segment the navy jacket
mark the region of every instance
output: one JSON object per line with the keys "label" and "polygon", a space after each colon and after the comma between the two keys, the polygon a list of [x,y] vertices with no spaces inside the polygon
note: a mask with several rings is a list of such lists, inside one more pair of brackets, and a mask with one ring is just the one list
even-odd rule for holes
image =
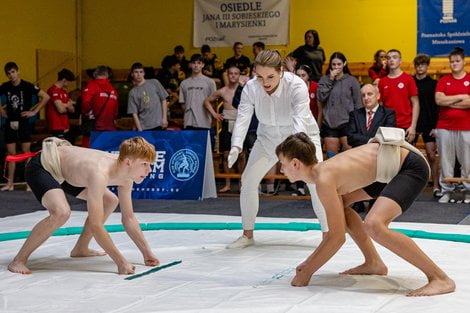
{"label": "navy jacket", "polygon": [[391,109],[386,108],[382,105],[379,105],[374,115],[370,129],[367,132],[366,125],[366,109],[363,107],[350,112],[349,116],[348,133],[348,144],[354,147],[362,145],[367,143],[370,138],[374,137],[377,131],[380,126],[391,127],[396,127],[396,119],[395,112]]}

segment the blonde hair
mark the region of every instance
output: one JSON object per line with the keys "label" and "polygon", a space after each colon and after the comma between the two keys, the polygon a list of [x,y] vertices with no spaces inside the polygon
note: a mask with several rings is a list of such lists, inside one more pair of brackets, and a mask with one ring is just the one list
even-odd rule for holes
{"label": "blonde hair", "polygon": [[270,67],[275,69],[276,71],[281,72],[282,68],[282,59],[279,52],[276,50],[263,50],[256,56],[253,67],[256,68],[257,66]]}
{"label": "blonde hair", "polygon": [[149,162],[154,162],[156,157],[156,153],[154,145],[151,144],[142,137],[133,137],[122,142],[120,146],[120,151],[118,159],[119,161],[123,161],[125,158],[134,159],[140,159],[145,160]]}

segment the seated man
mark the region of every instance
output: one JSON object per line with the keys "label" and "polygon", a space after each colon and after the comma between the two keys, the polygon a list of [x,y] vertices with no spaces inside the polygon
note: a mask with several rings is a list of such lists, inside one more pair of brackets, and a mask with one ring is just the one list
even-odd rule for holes
{"label": "seated man", "polygon": [[[409,292],[407,296],[428,296],[454,292],[455,284],[409,237],[388,228],[389,224],[413,203],[426,184],[429,176],[429,167],[423,155],[411,145],[404,142],[404,130],[383,127],[372,141],[379,141],[360,146],[344,152],[319,164],[315,158],[315,146],[304,133],[298,133],[290,136],[276,148],[281,165],[281,171],[292,181],[302,180],[316,185],[317,192],[326,212],[329,231],[324,233],[322,241],[314,252],[296,268],[296,275],[290,284],[294,286],[307,286],[311,276],[337,252],[345,241],[346,229],[364,254],[365,263],[342,274],[363,275],[386,275],[388,270],[375,249],[371,238],[418,268],[426,275],[428,282],[425,286]],[[365,218],[364,224],[358,214],[348,206],[353,202],[372,199],[378,197],[376,201]],[[395,130],[399,132],[400,139],[397,138]],[[396,136],[389,136],[390,131]],[[393,141],[388,138],[395,137]]]}
{"label": "seated man", "polygon": [[388,127],[396,127],[396,119],[395,112],[391,109],[385,107],[379,104],[380,95],[377,87],[371,84],[366,84],[361,89],[361,94],[363,107],[350,112],[349,115],[349,123],[347,128],[348,138],[348,144],[353,147],[366,144],[370,138],[374,137],[379,127],[383,126]]}
{"label": "seated man", "polygon": [[[82,232],[75,246],[71,252],[71,257],[82,257],[103,255],[108,254],[117,265],[119,274],[134,274],[135,266],[127,261],[114,244],[104,226],[106,220],[119,204],[125,229],[143,255],[145,266],[157,266],[159,262],[144,237],[133,211],[131,196],[133,183],[141,183],[150,172],[150,167],[156,156],[155,148],[141,137],[130,138],[122,142],[119,155],[96,150],[72,146],[66,141],[51,137],[44,140],[42,152],[33,157],[27,165],[25,173],[26,179],[36,197],[49,212],[49,216],[38,223],[33,230],[12,262],[8,265],[8,269],[12,272],[30,275],[31,271],[26,265],[29,256],[61,226],[69,219],[71,209],[65,197],[66,193],[87,201],[88,215]],[[92,250],[88,247],[93,236],[106,253]],[[118,196],[111,192],[106,186],[118,186]]]}

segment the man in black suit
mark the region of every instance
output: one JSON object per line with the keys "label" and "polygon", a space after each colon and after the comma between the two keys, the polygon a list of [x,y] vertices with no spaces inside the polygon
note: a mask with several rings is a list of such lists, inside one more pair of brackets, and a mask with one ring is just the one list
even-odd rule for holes
{"label": "man in black suit", "polygon": [[389,127],[396,127],[396,117],[394,111],[379,104],[380,95],[378,89],[374,86],[370,84],[366,84],[361,89],[361,93],[363,105],[363,108],[357,109],[351,112],[350,113],[348,129],[348,144],[354,147],[361,145],[366,144],[370,138],[374,137],[378,128],[382,126]]}
{"label": "man in black suit", "polygon": [[[353,147],[359,146],[367,143],[370,138],[374,137],[379,127],[383,126],[388,127],[396,127],[396,118],[395,111],[379,104],[380,94],[378,90],[374,85],[366,84],[361,89],[361,93],[363,108],[357,109],[351,112],[350,111],[349,122],[347,131],[348,135],[348,144]],[[362,212],[366,211],[365,207],[363,202],[358,202],[353,205],[353,209],[358,212]],[[369,202],[369,209],[373,204],[373,200]]]}

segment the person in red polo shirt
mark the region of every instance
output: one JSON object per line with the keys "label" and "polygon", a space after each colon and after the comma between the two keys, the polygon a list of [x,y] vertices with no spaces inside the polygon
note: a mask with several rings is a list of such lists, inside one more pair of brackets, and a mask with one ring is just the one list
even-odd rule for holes
{"label": "person in red polo shirt", "polygon": [[71,100],[67,92],[68,85],[76,79],[72,71],[65,68],[58,72],[58,80],[49,88],[47,92],[50,98],[46,106],[46,117],[48,130],[52,136],[69,140],[67,134],[70,128],[68,112],[74,112],[75,101]]}
{"label": "person in red polo shirt", "polygon": [[[96,68],[93,75],[95,79],[88,82],[82,93],[82,127],[83,125],[83,120],[95,120],[95,128],[92,130],[101,131],[111,131],[116,130],[115,123],[118,113],[118,96],[116,91],[109,80],[110,69],[106,66],[101,65]],[[87,148],[89,145],[90,135],[83,133],[82,146]]]}
{"label": "person in red polo shirt", "polygon": [[410,143],[414,141],[416,134],[416,128],[419,115],[419,107],[418,90],[415,82],[412,76],[403,72],[401,69],[401,64],[402,60],[400,50],[392,49],[387,52],[387,63],[389,70],[389,74],[381,79],[378,86],[382,101],[384,106],[393,109],[396,114],[396,126],[405,130],[406,134],[406,140]]}
{"label": "person in red polo shirt", "polygon": [[[451,73],[444,76],[439,80],[436,89],[435,97],[437,105],[440,107],[438,120],[436,128],[437,136],[437,144],[441,165],[440,185],[444,194],[439,200],[440,203],[447,203],[451,199],[450,194],[454,191],[455,185],[444,183],[443,178],[454,177],[455,158],[461,165],[461,178],[470,178],[470,74],[465,72],[464,68],[465,64],[465,56],[463,48],[455,48],[450,52],[449,57]],[[470,204],[470,183],[464,183],[466,190],[464,202]]]}

